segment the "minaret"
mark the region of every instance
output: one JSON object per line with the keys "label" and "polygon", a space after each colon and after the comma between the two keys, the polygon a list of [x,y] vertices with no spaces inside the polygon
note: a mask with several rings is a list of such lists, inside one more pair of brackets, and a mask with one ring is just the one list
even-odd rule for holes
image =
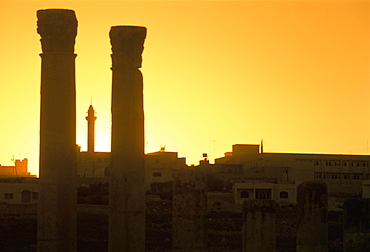
{"label": "minaret", "polygon": [[41,84],[40,137],[39,188],[37,239],[37,252],[44,252],[56,251],[71,252],[77,250],[76,208],[77,196],[76,182],[77,172],[76,131],[76,103],[75,80],[75,61],[74,46],[77,33],[77,22],[74,10],[58,9],[37,10],[37,31],[41,37],[42,52],[41,57]]}
{"label": "minaret", "polygon": [[88,129],[87,146],[87,152],[91,154],[94,153],[95,133],[95,120],[98,118],[95,116],[95,112],[92,105],[90,105],[88,111],[87,110],[88,116],[86,116],[86,119],[88,123]]}

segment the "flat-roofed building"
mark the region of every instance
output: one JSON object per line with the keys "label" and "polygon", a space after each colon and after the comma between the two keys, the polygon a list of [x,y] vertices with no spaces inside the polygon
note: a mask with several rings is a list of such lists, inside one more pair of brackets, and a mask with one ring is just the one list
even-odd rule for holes
{"label": "flat-roofed building", "polygon": [[4,166],[0,165],[0,178],[4,178],[21,177],[36,177],[36,175],[32,175],[29,171],[28,173],[28,160],[29,159],[25,158],[22,160],[18,159],[14,160],[14,166]]}
{"label": "flat-roofed building", "polygon": [[[223,178],[233,177],[233,181],[245,182],[252,180],[262,182],[297,181],[295,182],[310,181],[321,181],[327,183],[329,192],[344,191],[351,193],[360,193],[362,190],[362,180],[370,180],[370,155],[327,154],[285,153],[270,153],[262,152],[259,145],[239,144],[233,145],[232,152],[227,152],[224,157],[216,159],[214,165],[201,163],[200,167],[212,173],[217,173]],[[239,166],[242,171],[237,172],[230,167],[236,167]]]}

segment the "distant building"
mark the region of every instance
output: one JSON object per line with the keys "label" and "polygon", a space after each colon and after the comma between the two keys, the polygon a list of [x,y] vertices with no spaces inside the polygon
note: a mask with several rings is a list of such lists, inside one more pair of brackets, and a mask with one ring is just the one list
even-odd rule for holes
{"label": "distant building", "polygon": [[15,204],[33,204],[37,203],[38,199],[38,178],[9,178],[5,179],[0,179],[0,203]]}
{"label": "distant building", "polygon": [[14,160],[14,166],[4,166],[0,165],[0,203],[14,204],[18,204],[22,203],[27,204],[37,203],[38,197],[38,180],[36,176],[31,174],[28,170],[28,159],[24,157],[23,161],[18,159]]}
{"label": "distant building", "polygon": [[[110,158],[110,152],[83,152],[79,151],[77,155],[77,169],[78,177],[91,178],[100,178],[107,177],[109,172]],[[77,149],[80,150],[80,148]]]}
{"label": "distant building", "polygon": [[4,178],[21,177],[36,177],[36,175],[31,175],[30,171],[29,173],[28,170],[28,159],[26,158],[22,160],[16,159],[15,162],[14,166],[4,166],[0,165],[0,178]]}
{"label": "distant building", "polygon": [[278,204],[296,204],[297,198],[297,184],[291,183],[273,184],[275,183],[261,183],[252,182],[248,183],[234,183],[233,190],[235,203],[242,203],[246,200],[270,199],[275,201]]}
{"label": "distant building", "polygon": [[160,183],[173,181],[173,172],[184,170],[188,168],[186,164],[186,158],[179,158],[177,152],[168,152],[162,147],[160,151],[145,154],[146,183],[147,190],[150,190],[150,185],[155,182]]}
{"label": "distant building", "polygon": [[[94,138],[95,140],[94,124],[97,117],[95,117],[95,111],[92,105],[90,105],[88,110],[86,119],[88,123],[87,151],[81,151],[78,145],[77,163],[78,161],[78,177],[83,178],[104,178],[109,175],[110,159],[110,152],[96,152],[94,148]],[[185,158],[179,158],[177,152],[171,152],[165,151],[165,147],[161,147],[160,151],[145,154],[146,184],[146,189],[150,191],[150,185],[155,182],[160,183],[173,181],[172,176],[173,172],[179,170],[188,168],[187,167]]]}
{"label": "distant building", "polygon": [[370,197],[370,180],[364,180],[363,183],[363,187],[362,198],[364,198],[369,199]]}
{"label": "distant building", "polygon": [[260,145],[244,144],[237,144],[233,146],[232,152],[227,152],[224,157],[219,158],[215,160],[215,164],[210,164],[206,161],[201,161],[199,168],[210,174],[216,174],[225,181],[236,182],[250,182],[279,183],[283,181],[297,182],[310,181],[321,181],[327,183],[329,192],[361,193],[362,189],[362,180],[370,180],[370,169],[369,165],[370,159],[370,155],[347,155],[325,154],[278,153],[268,153],[260,151]]}

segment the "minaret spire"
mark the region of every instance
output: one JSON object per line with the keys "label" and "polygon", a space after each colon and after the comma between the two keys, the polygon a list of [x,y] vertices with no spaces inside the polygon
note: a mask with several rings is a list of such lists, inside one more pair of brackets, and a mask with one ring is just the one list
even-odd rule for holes
{"label": "minaret spire", "polygon": [[88,116],[86,116],[86,120],[88,121],[88,129],[87,148],[87,152],[90,153],[94,153],[95,137],[95,121],[97,118],[95,115],[95,110],[94,110],[92,105],[92,101],[90,101],[90,105],[87,112],[88,114]]}

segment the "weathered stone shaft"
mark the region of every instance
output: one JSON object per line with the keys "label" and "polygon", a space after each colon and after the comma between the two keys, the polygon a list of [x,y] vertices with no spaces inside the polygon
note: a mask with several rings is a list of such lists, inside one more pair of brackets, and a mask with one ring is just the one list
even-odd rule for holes
{"label": "weathered stone shaft", "polygon": [[204,174],[192,171],[188,171],[186,172],[177,172],[174,174],[173,191],[173,196],[172,223],[173,228],[172,237],[172,251],[177,252],[200,252],[207,251],[207,235],[205,225],[205,219],[207,211],[207,205],[206,186]]}
{"label": "weathered stone shaft", "polygon": [[243,251],[247,252],[251,251],[266,252],[272,252],[276,251],[276,203],[272,200],[264,200],[260,199],[258,200],[248,200],[244,201],[243,206]]}
{"label": "weathered stone shaft", "polygon": [[49,9],[37,11],[38,23],[38,32],[42,37],[41,41],[43,50],[41,72],[41,100],[40,123],[40,152],[39,189],[40,195],[38,205],[38,251],[76,251],[76,178],[77,174],[76,155],[76,113],[75,80],[75,64],[74,43],[77,30],[77,21],[73,10]]}
{"label": "weathered stone shaft", "polygon": [[145,185],[144,180],[145,176],[144,157],[144,123],[143,100],[143,81],[141,71],[137,68],[141,67],[141,54],[143,50],[143,45],[146,35],[146,27],[124,26],[111,27],[110,35],[112,47],[112,69],[113,73],[112,84],[112,126],[111,149],[110,186],[109,244],[109,251],[145,251]]}
{"label": "weathered stone shaft", "polygon": [[355,199],[350,199],[344,202],[344,210],[343,233],[343,246],[345,252],[364,251],[370,251],[370,199]]}
{"label": "weathered stone shaft", "polygon": [[327,186],[325,183],[315,182],[304,182],[297,187],[297,214],[298,222],[296,252],[308,252],[312,251],[323,252],[328,252],[328,233],[327,210]]}

